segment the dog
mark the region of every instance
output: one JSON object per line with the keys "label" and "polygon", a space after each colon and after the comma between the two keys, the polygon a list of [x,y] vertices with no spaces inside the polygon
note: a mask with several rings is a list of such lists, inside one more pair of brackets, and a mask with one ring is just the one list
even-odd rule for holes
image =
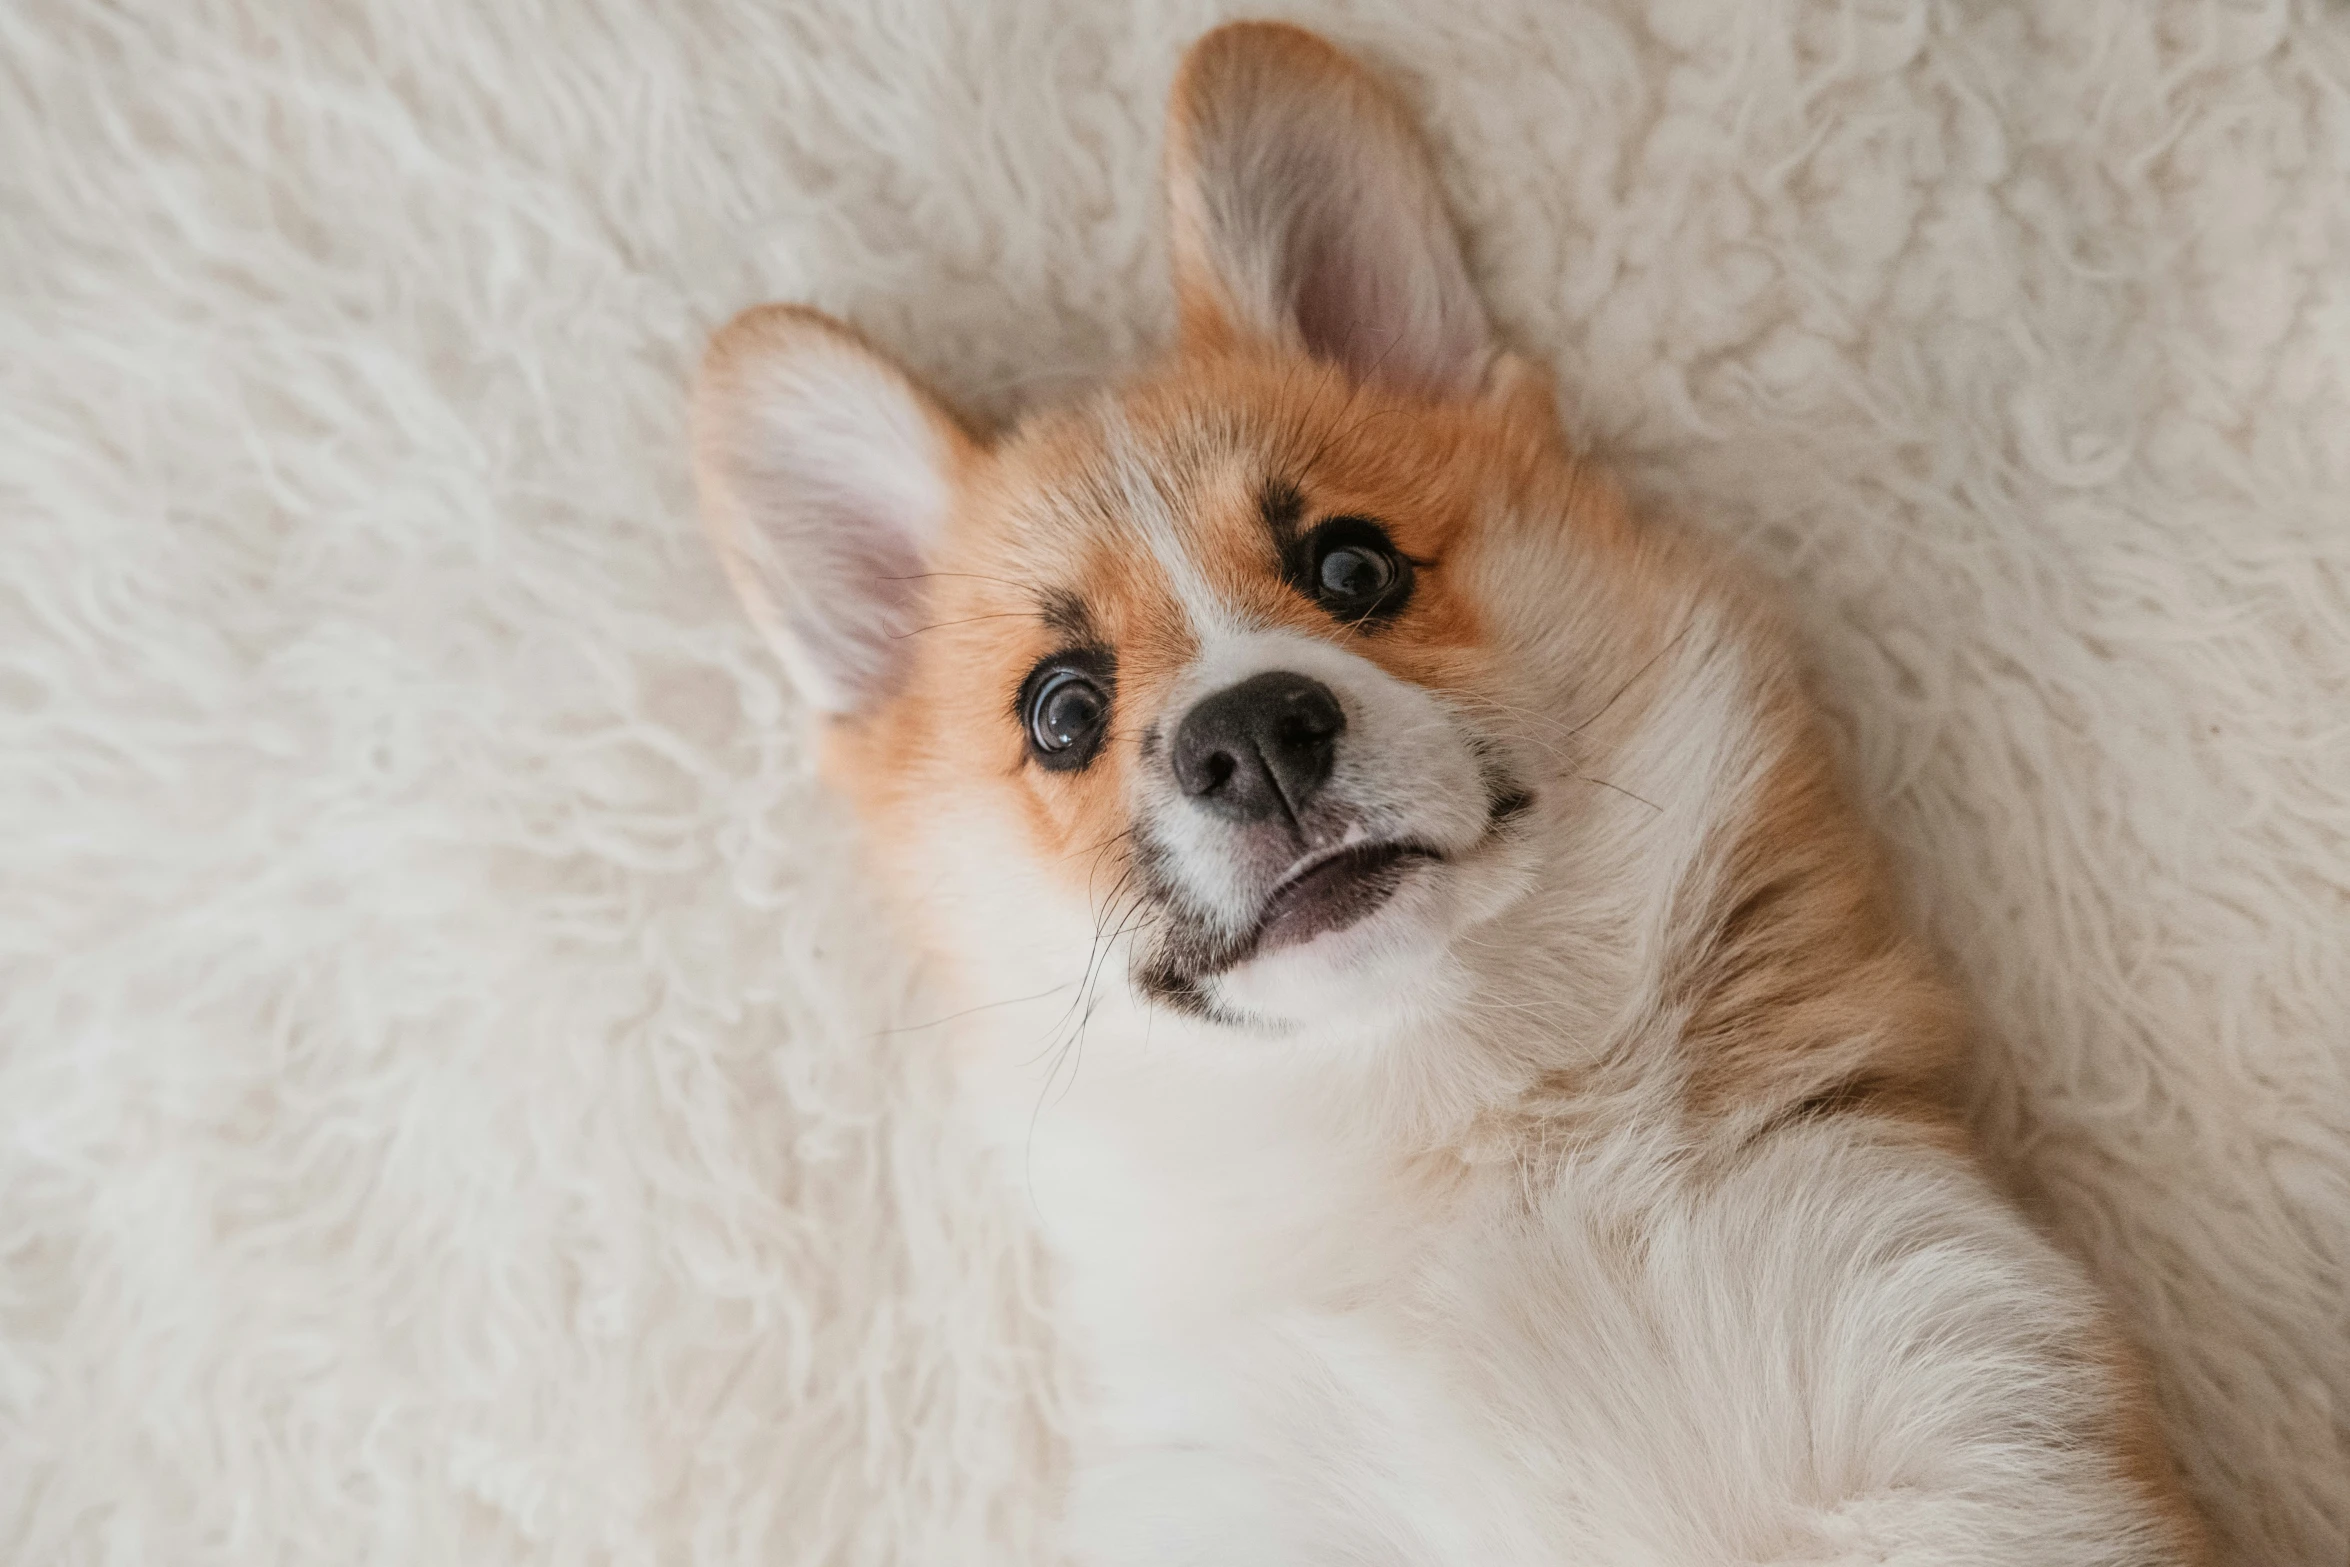
{"label": "dog", "polygon": [[805,308],[756,307],[716,334],[694,396],[697,484],[723,567],[821,721],[823,771],[856,808],[873,873],[963,1011],[948,1029],[972,1108],[1034,1200],[1087,1376],[1064,1521],[1070,1558],[1097,1564],[2185,1564],[2205,1559],[2127,1349],[2082,1270],[2032,1227],[1977,1159],[1952,1096],[1967,1023],[1898,905],[1766,593],[1697,537],[1632,514],[1623,491],[1563,434],[1549,377],[1495,337],[1423,144],[1397,99],[1346,54],[1295,27],[1236,23],[1197,43],[1173,85],[1165,169],[1178,335],[1157,367],[984,438],[855,331]]}

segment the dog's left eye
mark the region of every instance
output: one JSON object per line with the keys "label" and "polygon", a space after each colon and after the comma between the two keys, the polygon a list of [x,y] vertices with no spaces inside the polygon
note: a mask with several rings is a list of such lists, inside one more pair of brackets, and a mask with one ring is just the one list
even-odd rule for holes
{"label": "dog's left eye", "polygon": [[1391,616],[1402,608],[1412,589],[1412,567],[1379,525],[1360,517],[1339,517],[1325,522],[1305,538],[1292,574],[1298,586],[1335,617],[1346,622],[1372,622]]}
{"label": "dog's left eye", "polygon": [[1108,671],[1100,656],[1077,653],[1041,663],[1025,681],[1019,708],[1032,757],[1041,765],[1052,770],[1077,770],[1088,764],[1101,745],[1109,714]]}
{"label": "dog's left eye", "polygon": [[1343,602],[1366,602],[1379,598],[1396,576],[1393,558],[1379,552],[1349,545],[1333,549],[1323,556],[1317,568],[1320,590],[1326,599]]}

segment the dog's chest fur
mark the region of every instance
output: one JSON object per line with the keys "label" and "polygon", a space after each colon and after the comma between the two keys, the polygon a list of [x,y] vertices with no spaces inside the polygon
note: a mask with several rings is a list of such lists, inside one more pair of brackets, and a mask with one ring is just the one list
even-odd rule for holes
{"label": "dog's chest fur", "polygon": [[[1474,1480],[1492,1462],[1430,1313],[1448,1275],[1462,1277],[1464,1242],[1508,1218],[1512,1172],[1446,1158],[1401,1159],[1343,1131],[1306,1082],[1245,1080],[1207,1091],[1192,1077],[1112,1067],[1087,1072],[1039,1110],[1034,1072],[1007,1072],[978,1096],[1007,1165],[1024,1188],[1055,1254],[1057,1303],[1073,1327],[1092,1406],[1077,1458],[1088,1470],[1073,1517],[1073,1546],[1118,1561],[1138,1537],[1196,1538],[1202,1550],[1262,1552],[1229,1560],[1279,1560],[1300,1541],[1366,1532],[1446,1546],[1444,1559],[1490,1561],[1507,1490]],[[1328,1499],[1352,1493],[1354,1518],[1330,1517]],[[1480,1491],[1492,1493],[1465,1518],[1453,1515]]]}
{"label": "dog's chest fur", "polygon": [[[1260,1072],[1219,1092],[1190,1075],[1116,1065],[1138,1053],[1102,1037],[1101,1063],[1040,1109],[1034,1071],[973,1069],[979,1104],[1056,1252],[1058,1301],[1079,1343],[1092,1410],[1079,1450],[1072,1542],[1082,1561],[1553,1563],[1563,1549],[1622,1564],[1831,1559],[1839,1540],[1890,1547],[1919,1526],[1871,1518],[1910,1489],[2003,1461],[1976,1424],[1991,1399],[1986,1368],[2019,1351],[2017,1321],[2053,1338],[2089,1328],[2069,1273],[2047,1256],[2017,1251],[2017,1227],[1955,1160],[1939,1165],[1819,1126],[1795,1125],[1740,1154],[1695,1152],[1671,1121],[1591,1136],[1536,1161],[1466,1145],[1402,1155],[1366,1136],[1347,1086]],[[2083,1368],[2055,1367],[2043,1377],[2044,1415],[2061,1425],[2085,1409]],[[1933,1344],[1865,1343],[1872,1325],[1925,1316],[1939,1323]],[[2101,1478],[2084,1455],[2079,1498],[2094,1509]]]}

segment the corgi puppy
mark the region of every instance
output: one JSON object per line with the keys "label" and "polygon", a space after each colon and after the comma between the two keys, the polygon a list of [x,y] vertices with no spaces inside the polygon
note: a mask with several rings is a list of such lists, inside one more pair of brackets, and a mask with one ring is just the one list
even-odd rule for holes
{"label": "corgi puppy", "polygon": [[861,818],[871,867],[954,997],[948,1049],[1048,1237],[1090,1399],[1065,1505],[1068,1555],[1087,1564],[1948,1564],[2143,1567],[2202,1559],[2124,1349],[2082,1271],[2033,1230],[1978,1164],[1948,1093],[1965,1023],[1889,890],[1885,862],[1844,791],[1785,634],[1752,584],[1693,537],[1632,515],[1621,489],[1563,438],[1546,375],[1496,340],[1422,146],[1397,101],[1347,56],[1294,27],[1243,23],[1200,41],[1175,82],[1165,165],[1180,330],[1163,363],[986,438],[850,329],[803,308],[754,308],[717,335],[696,393],[698,483],[725,568],[823,724],[824,769]]}

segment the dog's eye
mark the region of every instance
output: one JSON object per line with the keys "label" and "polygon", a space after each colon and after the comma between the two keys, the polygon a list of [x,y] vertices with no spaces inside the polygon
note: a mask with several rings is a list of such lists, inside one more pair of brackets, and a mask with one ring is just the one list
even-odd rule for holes
{"label": "dog's eye", "polygon": [[1065,752],[1083,743],[1097,732],[1107,708],[1103,695],[1090,681],[1073,672],[1063,671],[1052,677],[1039,695],[1031,727],[1033,736],[1040,749],[1050,752]]}
{"label": "dog's eye", "polygon": [[1389,556],[1353,545],[1334,548],[1322,556],[1318,566],[1319,585],[1324,599],[1340,602],[1366,602],[1378,598],[1393,583],[1396,563]]}
{"label": "dog's eye", "polygon": [[1329,519],[1305,538],[1294,580],[1333,616],[1347,622],[1375,622],[1397,613],[1409,597],[1412,585],[1411,565],[1376,523],[1355,516]]}
{"label": "dog's eye", "polygon": [[1036,668],[1026,681],[1020,709],[1032,756],[1043,766],[1056,770],[1074,770],[1086,766],[1100,746],[1110,709],[1110,699],[1101,676],[1107,672],[1091,667],[1101,661],[1091,656],[1078,660],[1049,660]]}

